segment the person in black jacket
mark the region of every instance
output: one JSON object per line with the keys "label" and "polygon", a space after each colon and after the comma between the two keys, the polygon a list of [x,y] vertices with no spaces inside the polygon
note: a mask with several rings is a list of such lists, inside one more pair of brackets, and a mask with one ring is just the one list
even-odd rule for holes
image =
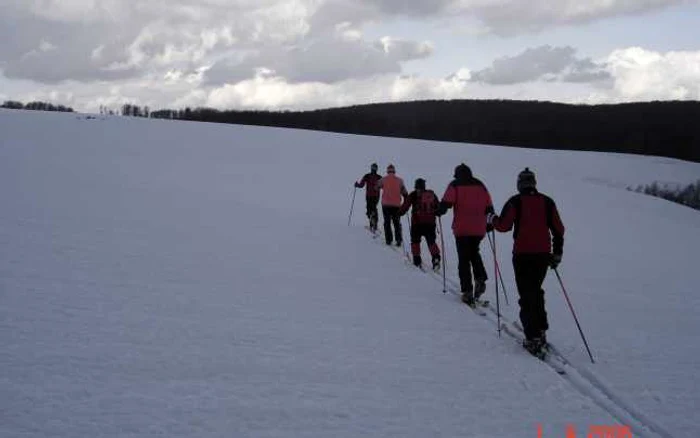
{"label": "person in black jacket", "polygon": [[548,268],[556,268],[562,259],[565,228],[561,219],[554,201],[537,190],[535,175],[528,167],[518,174],[517,184],[518,194],[510,198],[503,207],[500,216],[490,215],[488,220],[498,232],[507,232],[513,229],[513,263],[519,296],[520,318],[526,337],[523,346],[534,354],[538,354],[546,344],[546,332],[549,327],[545,308],[544,291],[542,287]]}
{"label": "person in black jacket", "polygon": [[358,188],[366,187],[366,215],[369,221],[369,227],[372,232],[376,232],[378,221],[378,206],[380,194],[377,184],[381,177],[377,172],[379,166],[375,163],[371,164],[370,172],[364,175],[359,182],[355,182],[355,187]]}

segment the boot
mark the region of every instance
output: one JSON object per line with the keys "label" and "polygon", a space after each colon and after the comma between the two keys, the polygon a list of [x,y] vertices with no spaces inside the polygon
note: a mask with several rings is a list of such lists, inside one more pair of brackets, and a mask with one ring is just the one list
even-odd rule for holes
{"label": "boot", "polygon": [[369,224],[371,232],[375,232],[377,231],[378,219],[376,215],[375,214],[371,214],[369,220],[370,226]]}
{"label": "boot", "polygon": [[418,267],[421,267],[422,263],[422,260],[420,255],[414,255],[413,258],[413,264]]}
{"label": "boot", "polygon": [[436,271],[440,269],[440,256],[438,255],[434,255],[432,258],[432,266],[433,270],[437,270]]}
{"label": "boot", "polygon": [[523,340],[523,347],[531,354],[539,358],[543,359],[546,354],[546,339],[539,336]]}
{"label": "boot", "polygon": [[474,297],[472,291],[463,291],[462,294],[462,302],[463,302],[471,307],[475,307],[475,302]]}
{"label": "boot", "polygon": [[475,292],[474,290],[475,298],[478,300],[485,291],[486,289],[485,281],[481,280],[476,280],[475,285]]}

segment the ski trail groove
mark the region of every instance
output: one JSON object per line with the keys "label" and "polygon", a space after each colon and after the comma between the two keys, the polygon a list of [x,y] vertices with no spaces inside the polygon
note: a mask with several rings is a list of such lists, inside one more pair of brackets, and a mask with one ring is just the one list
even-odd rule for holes
{"label": "ski trail groove", "polygon": [[[580,394],[590,400],[622,424],[630,427],[633,431],[633,436],[643,438],[673,438],[672,434],[645,414],[624,399],[600,380],[594,373],[582,366],[572,363],[554,346],[550,344],[550,353],[542,362],[556,372],[556,375],[565,380]],[[403,260],[405,265],[412,269],[424,272],[442,285],[443,279],[442,274],[429,269],[422,270],[412,265],[408,266],[410,261],[400,248],[389,248],[384,242],[380,230],[376,236],[371,236],[373,242],[390,249]],[[520,343],[524,337],[521,329],[512,321],[501,314],[501,327],[508,336]],[[472,312],[497,326],[498,313],[492,302],[486,307],[482,308],[488,311],[481,314]],[[456,296],[461,296],[460,288],[456,281],[447,276],[446,281],[446,288],[449,293]]]}

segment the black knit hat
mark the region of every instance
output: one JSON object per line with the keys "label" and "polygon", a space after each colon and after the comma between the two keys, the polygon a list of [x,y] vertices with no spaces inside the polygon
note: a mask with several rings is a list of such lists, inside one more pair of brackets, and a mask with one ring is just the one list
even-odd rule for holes
{"label": "black knit hat", "polygon": [[421,178],[419,178],[415,180],[414,188],[417,190],[425,190],[426,186],[426,182],[425,179]]}
{"label": "black knit hat", "polygon": [[517,188],[520,192],[526,189],[531,188],[536,188],[536,178],[534,173],[530,169],[526,167],[525,169],[518,174],[517,184]]}
{"label": "black knit hat", "polygon": [[454,178],[457,179],[468,178],[472,177],[472,171],[466,164],[462,163],[456,167],[454,171]]}

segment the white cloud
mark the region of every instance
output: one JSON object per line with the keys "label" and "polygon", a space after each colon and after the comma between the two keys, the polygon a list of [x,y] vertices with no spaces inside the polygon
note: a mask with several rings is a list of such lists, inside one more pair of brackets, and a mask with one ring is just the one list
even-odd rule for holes
{"label": "white cloud", "polygon": [[[185,0],[6,0],[0,19],[0,38],[5,42],[0,48],[0,63],[7,77],[49,83],[74,80],[85,82],[139,77],[189,64],[190,68],[196,68],[224,54],[234,46],[238,50],[252,47],[263,48],[267,45],[289,43],[309,32],[309,19],[315,8],[316,0],[207,0],[201,1]],[[31,60],[27,60],[27,54],[38,48],[42,40],[51,42],[55,50],[32,54]]]}
{"label": "white cloud", "polygon": [[341,22],[343,23],[338,23],[335,27],[336,34],[341,40],[346,41],[360,41],[363,37],[361,29],[354,27],[352,23],[348,22]]}
{"label": "white cloud", "polygon": [[661,53],[647,50],[637,47],[615,50],[607,59],[608,68],[614,78],[614,89],[620,100],[666,100],[670,99],[689,100],[700,100],[700,51],[685,51]]}
{"label": "white cloud", "polygon": [[[279,54],[281,46],[308,45],[309,40],[326,39],[335,32],[345,42],[362,41],[362,26],[399,16],[427,19],[440,17],[450,20],[479,22],[491,32],[509,34],[538,30],[549,26],[590,21],[611,16],[637,13],[681,3],[681,0],[530,0],[303,0],[4,0],[0,23],[0,63],[7,77],[50,83],[74,80],[83,82],[135,78],[176,68],[196,68],[214,63],[235,53],[257,51],[263,59]],[[357,55],[356,47],[336,45],[335,50],[349,49],[347,53],[337,52],[338,57],[352,58]],[[34,54],[28,60],[26,55],[40,46],[42,40],[51,42],[53,49]],[[308,70],[329,68],[320,57]]]}
{"label": "white cloud", "polygon": [[174,70],[159,76],[149,76],[144,78],[85,84],[65,83],[50,87],[41,87],[26,93],[4,97],[23,101],[38,100],[49,100],[83,110],[96,112],[101,104],[116,110],[126,102],[149,106],[153,109],[209,106],[221,109],[310,109],[368,103],[423,99],[515,99],[550,100],[574,103],[611,103],[623,101],[682,99],[700,99],[700,52],[676,52],[660,53],[638,48],[628,48],[614,51],[601,62],[612,79],[593,86],[586,82],[571,83],[541,79],[528,82],[495,85],[474,81],[472,72],[466,67],[445,78],[433,78],[387,73],[361,78],[351,78],[331,83],[313,81],[293,82],[266,68],[257,69],[252,77],[229,84],[210,86],[203,85],[204,68],[192,71]]}

